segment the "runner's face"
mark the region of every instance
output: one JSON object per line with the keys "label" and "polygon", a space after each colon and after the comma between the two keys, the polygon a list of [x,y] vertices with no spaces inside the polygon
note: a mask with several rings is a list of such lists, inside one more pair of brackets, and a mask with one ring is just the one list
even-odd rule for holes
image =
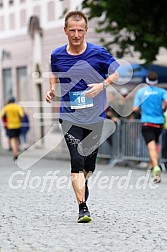
{"label": "runner's face", "polygon": [[69,42],[69,44],[73,45],[74,46],[79,46],[83,44],[84,43],[84,39],[87,31],[87,27],[86,26],[85,21],[86,20],[82,19],[79,21],[75,21],[71,18],[69,18],[68,21],[68,23],[67,27],[64,28],[64,30],[68,38]]}

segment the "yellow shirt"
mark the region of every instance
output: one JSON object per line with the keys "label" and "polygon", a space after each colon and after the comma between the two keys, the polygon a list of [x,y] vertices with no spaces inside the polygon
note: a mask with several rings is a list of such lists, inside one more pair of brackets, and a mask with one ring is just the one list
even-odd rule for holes
{"label": "yellow shirt", "polygon": [[24,114],[23,109],[18,105],[14,103],[10,103],[6,105],[2,110],[0,114],[0,117],[3,117],[5,114],[7,118],[7,128],[10,129],[17,129],[21,127],[21,121]]}

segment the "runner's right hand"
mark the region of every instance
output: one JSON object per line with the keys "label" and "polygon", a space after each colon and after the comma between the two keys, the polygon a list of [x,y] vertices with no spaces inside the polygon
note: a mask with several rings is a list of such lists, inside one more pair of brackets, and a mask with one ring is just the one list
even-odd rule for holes
{"label": "runner's right hand", "polygon": [[55,97],[54,90],[49,90],[51,91],[48,91],[45,98],[46,100],[46,102],[51,103],[54,97]]}

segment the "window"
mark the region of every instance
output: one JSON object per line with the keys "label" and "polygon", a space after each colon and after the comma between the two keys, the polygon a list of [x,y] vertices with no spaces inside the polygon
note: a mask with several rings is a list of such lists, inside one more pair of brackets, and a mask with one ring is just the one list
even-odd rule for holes
{"label": "window", "polygon": [[40,19],[40,13],[41,9],[40,11],[40,6],[35,6],[33,11],[34,15],[39,17]]}
{"label": "window", "polygon": [[9,16],[9,26],[12,31],[15,27],[15,14],[13,13],[12,12]]}
{"label": "window", "polygon": [[17,81],[18,87],[17,85],[18,95],[18,100],[23,101],[27,101],[28,99],[28,95],[29,91],[28,93],[29,86],[27,84],[27,68],[25,67],[18,67],[17,70]]}
{"label": "window", "polygon": [[25,27],[27,23],[26,22],[26,10],[24,9],[23,8],[20,12],[20,27]]}
{"label": "window", "polygon": [[3,31],[4,29],[4,17],[2,16],[0,16],[0,31]]}
{"label": "window", "polygon": [[55,18],[55,14],[54,7],[55,9],[55,4],[52,0],[51,2],[48,2],[48,21],[53,21]]}
{"label": "window", "polygon": [[13,95],[12,78],[12,70],[10,69],[3,69],[2,73],[3,81],[3,93],[6,100],[4,100],[4,103],[6,103]]}

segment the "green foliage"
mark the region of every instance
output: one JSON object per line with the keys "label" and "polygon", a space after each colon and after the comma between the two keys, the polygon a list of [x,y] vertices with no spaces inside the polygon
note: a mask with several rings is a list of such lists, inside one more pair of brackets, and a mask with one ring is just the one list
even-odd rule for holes
{"label": "green foliage", "polygon": [[146,63],[150,63],[155,59],[160,47],[163,47],[167,48],[167,1],[165,0],[152,1],[148,0],[91,0],[83,0],[82,5],[83,9],[87,12],[89,19],[96,18],[98,17],[97,27],[96,31],[102,33],[100,32],[105,32],[111,35],[111,39],[105,43],[105,38],[101,38],[105,45],[111,52],[113,44],[117,44],[119,48],[117,51],[117,57],[121,57],[129,53],[133,52],[132,48],[136,51],[140,52],[140,58],[145,59]]}

